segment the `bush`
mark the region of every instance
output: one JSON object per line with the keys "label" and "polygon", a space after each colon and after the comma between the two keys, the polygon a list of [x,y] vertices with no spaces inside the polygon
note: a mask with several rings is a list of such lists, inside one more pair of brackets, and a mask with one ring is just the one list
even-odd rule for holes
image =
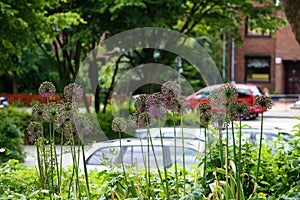
{"label": "bush", "polygon": [[9,106],[9,107],[0,110],[0,114],[1,116],[5,116],[9,118],[11,122],[12,123],[20,130],[23,136],[25,145],[26,144],[28,144],[27,130],[26,132],[27,127],[31,120],[31,113],[23,109],[21,110],[13,106]]}
{"label": "bush", "polygon": [[0,119],[1,117],[0,126],[0,147],[2,150],[0,154],[0,163],[6,162],[10,159],[15,159],[19,160],[23,162],[25,157],[25,156],[22,152],[22,148],[24,143],[23,139],[23,135],[19,128],[13,123],[13,120],[6,116],[2,113],[0,113]]}

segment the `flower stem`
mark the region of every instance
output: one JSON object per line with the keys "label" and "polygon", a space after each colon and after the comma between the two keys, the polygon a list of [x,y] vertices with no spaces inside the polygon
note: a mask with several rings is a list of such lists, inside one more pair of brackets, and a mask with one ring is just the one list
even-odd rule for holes
{"label": "flower stem", "polygon": [[[258,183],[258,177],[260,165],[261,155],[262,140],[263,132],[263,112],[261,112],[261,130],[260,134],[259,149],[258,161],[257,165],[256,178],[255,176],[256,180],[257,185]],[[258,198],[258,194],[256,197]],[[263,106],[262,109],[263,111]]]}
{"label": "flower stem", "polygon": [[176,199],[178,199],[179,191],[178,177],[177,160],[177,141],[176,126],[174,113],[172,113],[173,120],[174,134],[174,143],[175,143],[174,147],[175,145],[174,150],[174,157],[175,173],[175,178],[176,188],[177,196],[176,194]]}
{"label": "flower stem", "polygon": [[164,169],[165,178],[166,190],[166,196],[168,200],[169,198],[169,184],[168,180],[167,167],[165,155],[163,140],[162,132],[160,124],[160,119],[158,119],[159,126],[160,136],[161,143],[162,153]]}
{"label": "flower stem", "polygon": [[185,155],[184,150],[185,152],[184,138],[183,123],[183,118],[181,114],[180,118],[181,116],[181,122],[180,120],[181,126],[182,142],[182,151],[183,157],[182,155],[183,159],[183,177],[184,179],[183,192],[184,197],[186,193],[186,170],[185,159]]}

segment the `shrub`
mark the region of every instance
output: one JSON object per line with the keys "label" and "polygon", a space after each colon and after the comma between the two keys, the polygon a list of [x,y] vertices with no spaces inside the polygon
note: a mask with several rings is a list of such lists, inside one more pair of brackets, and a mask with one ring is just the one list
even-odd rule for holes
{"label": "shrub", "polygon": [[1,117],[0,126],[0,147],[3,151],[4,152],[0,153],[0,163],[6,162],[10,159],[16,159],[22,161],[24,161],[25,156],[22,152],[22,148],[24,143],[23,140],[23,135],[19,128],[13,123],[12,119],[11,119],[2,113],[0,113],[0,119]]}
{"label": "shrub", "polygon": [[1,116],[5,116],[9,118],[11,122],[12,123],[20,130],[24,138],[24,143],[27,144],[28,144],[28,140],[27,133],[26,129],[28,125],[31,120],[31,113],[27,111],[24,109],[17,109],[17,108],[13,106],[9,106],[9,107],[0,110],[0,114]]}

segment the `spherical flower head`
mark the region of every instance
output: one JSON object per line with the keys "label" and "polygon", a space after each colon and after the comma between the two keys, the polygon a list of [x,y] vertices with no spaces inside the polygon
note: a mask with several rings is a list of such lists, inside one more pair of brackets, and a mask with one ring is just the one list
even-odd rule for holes
{"label": "spherical flower head", "polygon": [[146,112],[151,116],[155,118],[157,118],[162,117],[166,115],[167,107],[165,104],[165,100],[164,96],[160,93],[153,93],[155,94],[148,95],[146,99]]}
{"label": "spherical flower head", "polygon": [[51,102],[47,104],[45,104],[43,112],[43,119],[48,122],[56,122],[58,120],[59,114],[58,109],[58,105],[56,103],[52,102]]}
{"label": "spherical flower head", "polygon": [[42,104],[38,103],[39,104],[35,104],[32,108],[32,118],[34,121],[38,121],[43,120],[43,116],[44,106],[46,105]]}
{"label": "spherical flower head", "polygon": [[145,112],[146,110],[146,102],[147,96],[146,94],[143,94],[139,95],[136,99],[136,100],[134,104],[136,111],[136,112],[141,113]]}
{"label": "spherical flower head", "polygon": [[243,119],[247,117],[250,113],[250,108],[249,104],[245,101],[235,101],[237,102],[233,102],[230,107],[230,112],[234,120],[235,119]]}
{"label": "spherical flower head", "polygon": [[167,98],[176,97],[180,95],[181,94],[181,90],[180,85],[175,82],[177,81],[168,81],[162,85],[161,90],[162,94]]}
{"label": "spherical flower head", "polygon": [[145,127],[149,126],[153,124],[153,119],[152,117],[147,114],[149,113],[144,112],[142,113],[136,113],[132,115],[130,115],[129,119],[129,123],[131,127],[136,127],[140,128],[141,127]]}
{"label": "spherical flower head", "polygon": [[81,98],[83,95],[83,90],[80,85],[79,85],[76,83],[72,83],[64,87],[64,97],[67,102],[71,102],[71,103],[77,99],[77,98]]}
{"label": "spherical flower head", "polygon": [[73,125],[75,128],[74,130],[77,135],[83,137],[81,136],[87,135],[91,132],[93,128],[91,118],[87,116],[80,113],[76,113],[78,114],[74,115],[72,119]]}
{"label": "spherical flower head", "polygon": [[127,128],[126,120],[124,118],[120,117],[116,117],[112,122],[112,130],[115,132],[125,132]]}
{"label": "spherical flower head", "polygon": [[198,107],[197,105],[197,110],[201,117],[202,114],[210,113],[212,108],[211,102],[210,98],[208,101],[199,102]]}
{"label": "spherical flower head", "polygon": [[54,85],[50,82],[48,81],[46,81],[42,83],[39,88],[39,94],[44,97],[50,97],[54,95],[56,91],[56,89]]}
{"label": "spherical flower head", "polygon": [[228,103],[235,101],[235,100],[238,96],[238,91],[234,85],[235,84],[230,83],[227,83],[221,87],[224,88],[225,96]]}
{"label": "spherical flower head", "polygon": [[204,127],[207,127],[210,121],[212,114],[211,116],[211,112],[204,112],[206,113],[202,113],[200,116],[200,125]]}
{"label": "spherical flower head", "polygon": [[41,138],[43,134],[43,127],[41,123],[36,121],[32,122],[30,122],[27,128],[27,133],[29,137],[29,141],[32,142],[33,142]]}
{"label": "spherical flower head", "polygon": [[267,109],[271,109],[272,107],[272,102],[271,98],[265,95],[261,95],[263,96],[259,96],[255,98],[254,105],[261,107],[262,109],[266,108]]}
{"label": "spherical flower head", "polygon": [[220,87],[215,89],[210,92],[209,98],[213,107],[216,107],[217,109],[226,107],[227,105],[227,99],[224,97],[226,96],[225,93],[225,89],[224,87]]}

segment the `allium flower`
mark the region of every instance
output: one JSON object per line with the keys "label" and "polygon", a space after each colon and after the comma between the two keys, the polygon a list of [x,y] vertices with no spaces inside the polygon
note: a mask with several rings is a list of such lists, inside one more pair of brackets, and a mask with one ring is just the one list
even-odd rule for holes
{"label": "allium flower", "polygon": [[50,97],[54,95],[56,91],[56,89],[54,85],[50,82],[48,81],[43,82],[40,86],[39,89],[39,91],[40,95],[46,97]]}
{"label": "allium flower", "polygon": [[222,87],[220,87],[215,89],[210,92],[209,98],[211,101],[212,105],[218,109],[222,108],[224,110],[227,105],[227,101],[225,97],[225,89]]}
{"label": "allium flower", "polygon": [[203,114],[210,112],[211,112],[212,107],[210,99],[209,101],[203,102],[199,102],[198,107],[197,105],[197,110],[201,116],[202,113]]}
{"label": "allium flower", "polygon": [[146,111],[146,103],[147,95],[145,94],[141,94],[141,95],[137,97],[135,103],[134,103],[136,111],[139,113],[142,113]]}
{"label": "allium flower", "polygon": [[81,136],[89,134],[92,130],[93,126],[92,127],[92,122],[90,118],[91,117],[86,116],[82,114],[76,114],[78,115],[74,115],[74,121],[71,122],[75,123],[73,125],[75,128],[74,132],[80,136]]}
{"label": "allium flower", "polygon": [[249,104],[245,101],[236,101],[238,102],[233,102],[230,107],[230,112],[234,120],[235,119],[243,119],[247,117],[250,113],[250,109]]}
{"label": "allium flower", "polygon": [[266,108],[267,109],[271,109],[272,107],[272,102],[271,98],[265,95],[261,95],[263,96],[259,96],[255,98],[254,105],[261,107],[262,109]]}
{"label": "allium flower", "polygon": [[52,102],[49,103],[44,106],[43,117],[43,119],[48,122],[54,122],[58,120],[59,114],[58,109],[58,105],[56,103]]}
{"label": "allium flower", "polygon": [[83,90],[80,85],[79,85],[76,83],[72,83],[70,84],[66,86],[65,85],[64,92],[64,97],[67,102],[71,102],[77,100],[75,99],[79,98],[83,96]]}
{"label": "allium flower", "polygon": [[146,112],[151,116],[155,118],[164,116],[166,113],[167,106],[165,104],[165,99],[161,93],[153,93],[155,94],[148,95],[146,99]]}
{"label": "allium flower", "polygon": [[231,83],[227,83],[214,90],[210,93],[210,98],[218,108],[219,107],[225,106],[227,108],[230,103],[235,101],[238,96],[238,92],[235,86]]}
{"label": "allium flower", "polygon": [[226,83],[226,84],[222,86],[224,88],[225,94],[226,99],[228,103],[235,101],[235,100],[238,96],[238,91],[235,86],[231,83]]}
{"label": "allium flower", "polygon": [[116,117],[112,122],[112,130],[115,132],[125,132],[127,128],[126,120],[125,119],[120,117]]}
{"label": "allium flower", "polygon": [[162,85],[161,90],[162,93],[165,97],[166,98],[176,97],[180,95],[181,91],[180,85],[175,82],[177,81],[168,81]]}
{"label": "allium flower", "polygon": [[32,107],[32,119],[36,121],[43,120],[43,113],[45,105],[43,104],[38,104],[40,103],[36,104]]}
{"label": "allium flower", "polygon": [[179,96],[175,98],[171,98],[170,100],[167,100],[168,109],[172,112],[177,115],[181,115],[189,112],[191,108],[190,109],[190,105],[185,96],[179,95]]}
{"label": "allium flower", "polygon": [[148,126],[153,124],[153,118],[150,116],[145,112],[141,113],[136,113],[132,115],[130,115],[129,119],[129,123],[131,127],[146,127],[148,124]]}
{"label": "allium flower", "polygon": [[211,117],[211,108],[212,108],[210,100],[206,102],[199,102],[198,107],[197,105],[197,110],[199,113],[200,118],[200,122],[201,126],[207,126]]}
{"label": "allium flower", "polygon": [[43,131],[43,127],[41,123],[39,122],[30,122],[27,128],[27,132],[29,137],[29,141],[32,142],[36,141],[37,140],[42,137]]}

